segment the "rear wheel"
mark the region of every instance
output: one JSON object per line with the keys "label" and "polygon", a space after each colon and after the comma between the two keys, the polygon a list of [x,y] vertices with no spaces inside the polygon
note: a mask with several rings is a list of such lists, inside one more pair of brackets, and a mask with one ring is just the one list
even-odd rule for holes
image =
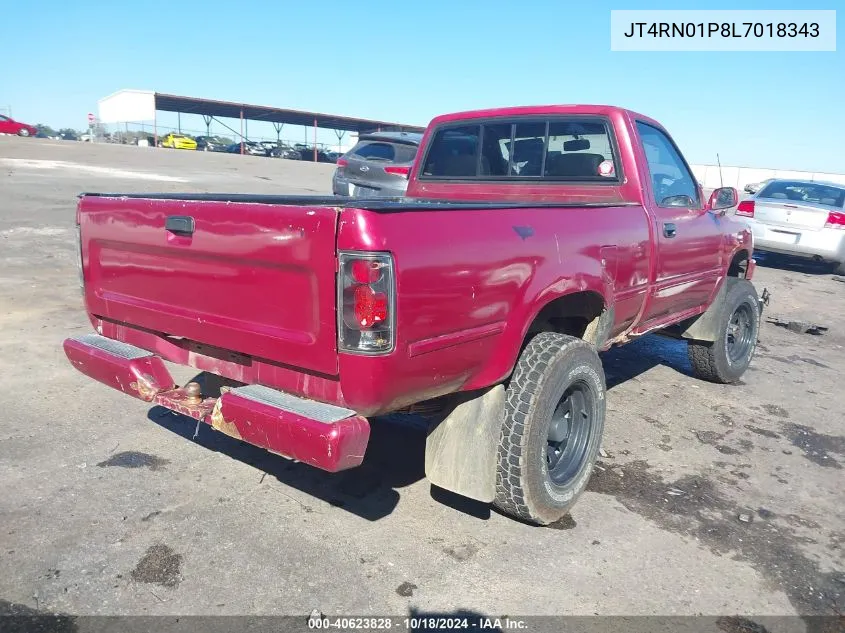
{"label": "rear wheel", "polygon": [[594,347],[579,339],[555,333],[546,332],[534,336],[521,355],[507,391],[504,422],[498,452],[496,506],[504,512],[519,519],[541,525],[552,523],[565,515],[586,487],[600,447],[605,415],[605,380],[602,366]]}
{"label": "rear wheel", "polygon": [[836,263],[834,270],[834,274],[839,275],[845,276],[845,263],[838,263],[837,265]]}
{"label": "rear wheel", "polygon": [[721,308],[721,313],[718,320],[717,337],[714,342],[690,341],[688,347],[688,354],[695,375],[700,378],[712,382],[727,384],[737,382],[748,368],[756,348],[760,322],[759,302],[756,290],[750,281],[729,278],[726,283],[731,284]]}

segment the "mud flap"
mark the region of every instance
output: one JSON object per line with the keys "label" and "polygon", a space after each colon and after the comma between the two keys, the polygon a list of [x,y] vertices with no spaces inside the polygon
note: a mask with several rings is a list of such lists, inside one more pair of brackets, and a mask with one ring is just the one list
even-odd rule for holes
{"label": "mud flap", "polygon": [[505,406],[505,391],[503,385],[497,385],[471,398],[461,401],[438,426],[431,431],[426,441],[425,471],[430,483],[460,495],[483,502],[493,502],[496,490],[496,463]]}
{"label": "mud flap", "polygon": [[[723,314],[725,301],[729,290],[738,284],[750,284],[754,290],[755,297],[756,291],[751,281],[739,278],[728,277],[719,289],[713,301],[706,311],[685,326],[680,327],[680,336],[686,339],[708,342],[716,341],[723,325],[723,320],[727,315]],[[758,300],[759,309],[762,313],[763,302]],[[765,292],[765,302],[768,303],[768,293]]]}

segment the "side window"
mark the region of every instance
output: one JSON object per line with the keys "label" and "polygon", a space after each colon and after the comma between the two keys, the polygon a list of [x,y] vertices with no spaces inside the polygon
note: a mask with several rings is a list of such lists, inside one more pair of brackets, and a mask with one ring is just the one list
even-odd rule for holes
{"label": "side window", "polygon": [[696,208],[700,206],[696,181],[688,169],[677,149],[667,135],[657,128],[641,122],[637,122],[637,129],[644,149],[652,183],[654,197],[657,205],[663,207],[690,206],[684,197],[688,197],[692,202],[692,206]]}
{"label": "side window", "polygon": [[3,115],[0,115],[0,122],[4,121],[8,121],[9,119],[9,118]]}
{"label": "side window", "polygon": [[477,125],[444,128],[439,130],[432,141],[423,169],[423,175],[445,178],[458,178],[475,177],[477,173],[480,129]]}

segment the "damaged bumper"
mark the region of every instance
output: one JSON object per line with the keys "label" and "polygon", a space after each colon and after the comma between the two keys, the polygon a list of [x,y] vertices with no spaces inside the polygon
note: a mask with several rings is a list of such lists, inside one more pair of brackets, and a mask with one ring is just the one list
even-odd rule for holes
{"label": "damaged bumper", "polygon": [[159,405],[208,424],[220,432],[268,450],[330,472],[335,472],[361,465],[368,442],[370,429],[367,419],[348,409],[304,399],[259,385],[247,385],[224,391],[219,398],[202,397],[194,382],[183,388],[176,386],[162,359],[148,351],[98,335],[90,334],[64,340],[64,350],[72,365],[83,374],[141,400]]}

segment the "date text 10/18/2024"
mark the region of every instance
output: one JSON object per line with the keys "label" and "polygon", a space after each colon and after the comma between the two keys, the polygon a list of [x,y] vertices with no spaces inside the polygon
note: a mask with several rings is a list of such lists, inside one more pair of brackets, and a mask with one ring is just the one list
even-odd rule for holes
{"label": "date text 10/18/2024", "polygon": [[308,620],[308,628],[312,630],[388,630],[392,629],[417,631],[424,630],[432,630],[436,631],[449,630],[503,631],[508,630],[518,631],[527,629],[527,624],[524,620],[514,619],[507,617],[461,617],[413,616],[397,618],[386,617],[382,618],[374,617],[332,617],[313,614]]}

